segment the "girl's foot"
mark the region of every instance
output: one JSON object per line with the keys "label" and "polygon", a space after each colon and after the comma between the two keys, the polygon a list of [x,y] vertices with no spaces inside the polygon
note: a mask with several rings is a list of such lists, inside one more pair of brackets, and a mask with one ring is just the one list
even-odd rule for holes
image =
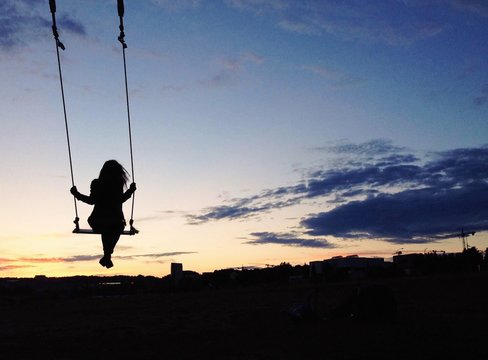
{"label": "girl's foot", "polygon": [[107,265],[107,259],[104,255],[99,261],[100,265],[104,267],[108,266]]}
{"label": "girl's foot", "polygon": [[112,262],[110,257],[103,256],[99,261],[100,265],[105,266],[103,267],[109,268],[113,267],[113,262]]}

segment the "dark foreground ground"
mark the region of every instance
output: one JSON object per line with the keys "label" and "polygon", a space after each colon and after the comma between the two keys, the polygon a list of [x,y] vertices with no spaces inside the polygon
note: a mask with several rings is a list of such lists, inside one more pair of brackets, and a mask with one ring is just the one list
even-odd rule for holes
{"label": "dark foreground ground", "polygon": [[[344,302],[352,292],[355,283],[327,284],[298,283],[292,284],[258,285],[239,288],[163,294],[144,294],[124,296],[89,297],[53,299],[33,298],[0,299],[0,359],[40,358],[53,359],[306,359],[488,359],[488,273],[381,280],[393,290],[398,304],[397,318],[394,322],[363,322],[348,318],[324,319],[331,309]],[[302,301],[317,288],[319,315],[317,319],[295,321],[283,312],[295,303]]]}

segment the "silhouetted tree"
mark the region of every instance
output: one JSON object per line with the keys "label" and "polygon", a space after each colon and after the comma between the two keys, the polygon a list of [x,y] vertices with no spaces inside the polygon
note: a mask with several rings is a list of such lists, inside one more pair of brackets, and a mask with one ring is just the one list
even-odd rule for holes
{"label": "silhouetted tree", "polygon": [[471,247],[469,248],[464,250],[462,254],[463,254],[464,265],[466,270],[470,271],[477,270],[479,271],[481,266],[483,262],[483,254],[475,247]]}

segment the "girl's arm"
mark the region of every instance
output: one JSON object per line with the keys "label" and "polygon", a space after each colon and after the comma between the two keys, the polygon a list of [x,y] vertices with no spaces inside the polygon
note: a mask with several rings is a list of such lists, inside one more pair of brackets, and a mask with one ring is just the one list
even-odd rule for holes
{"label": "girl's arm", "polygon": [[128,190],[123,194],[122,198],[122,202],[124,202],[128,200],[132,195],[135,192],[136,188],[136,184],[132,182]]}
{"label": "girl's arm", "polygon": [[70,191],[75,197],[77,199],[88,204],[93,205],[94,205],[94,201],[91,195],[89,196],[82,194],[77,190],[76,186],[73,186]]}

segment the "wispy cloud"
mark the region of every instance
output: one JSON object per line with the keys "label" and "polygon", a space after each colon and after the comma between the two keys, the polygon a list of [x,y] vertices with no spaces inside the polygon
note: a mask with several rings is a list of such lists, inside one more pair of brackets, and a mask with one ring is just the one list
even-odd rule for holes
{"label": "wispy cloud", "polygon": [[488,3],[484,0],[451,0],[450,2],[454,8],[472,13],[479,16],[484,17],[488,17]]}
{"label": "wispy cloud", "polygon": [[[392,46],[405,46],[426,39],[438,36],[446,30],[445,23],[428,16],[431,9],[433,12],[448,11],[464,12],[475,16],[488,17],[488,3],[483,0],[438,0],[420,1],[416,0],[402,1],[374,0],[367,1],[309,0],[296,1],[292,0],[221,0],[224,4],[239,11],[244,11],[259,17],[268,17],[279,29],[298,34],[313,36],[329,35],[347,40],[380,43]],[[152,0],[153,3],[171,11],[192,10],[201,7],[206,3],[200,0]]]}
{"label": "wispy cloud", "polygon": [[291,4],[289,0],[224,0],[224,2],[233,7],[240,9],[251,11],[259,15],[269,11],[282,11],[289,8]]}
{"label": "wispy cloud", "polygon": [[482,87],[482,88],[479,95],[474,98],[473,101],[474,105],[480,107],[478,106],[482,106],[488,103],[488,83]]}
{"label": "wispy cloud", "polygon": [[156,211],[153,215],[143,216],[144,217],[139,217],[136,219],[137,223],[145,222],[149,222],[165,220],[177,217],[187,216],[187,211],[171,210],[159,210],[161,211]]}
{"label": "wispy cloud", "polygon": [[[395,243],[432,242],[463,227],[475,231],[488,231],[488,209],[485,205],[488,200],[488,146],[465,148],[426,154],[421,158],[384,140],[375,140],[361,144],[344,144],[322,148],[342,157],[342,167],[315,170],[311,170],[304,181],[294,185],[265,190],[258,195],[234,200],[226,204],[205,209],[202,213],[189,218],[192,223],[201,224],[209,221],[225,219],[234,220],[259,216],[276,209],[312,201],[332,209],[305,216],[299,224],[308,236],[331,236],[350,239],[373,238]],[[266,240],[278,242],[282,239],[288,239],[292,245],[291,237],[271,236],[276,234],[263,233],[254,240],[258,243]]]}
{"label": "wispy cloud", "polygon": [[5,266],[0,266],[0,272],[5,271],[17,270],[18,269],[29,268],[33,266],[31,265],[3,265]]}
{"label": "wispy cloud", "polygon": [[321,147],[314,148],[314,150],[322,151],[342,155],[358,155],[362,157],[367,156],[367,160],[377,156],[382,156],[388,154],[397,154],[408,149],[394,145],[390,140],[384,139],[375,139],[363,143],[355,144],[357,143],[343,142]]}
{"label": "wispy cloud", "polygon": [[156,259],[169,257],[173,257],[185,255],[195,254],[198,252],[167,252],[165,253],[160,253],[144,254],[121,256],[117,256],[114,258],[125,259],[132,259],[147,258]]}
{"label": "wispy cloud", "polygon": [[354,76],[340,71],[326,66],[310,65],[302,66],[302,69],[317,75],[326,80],[335,88],[341,88],[355,86],[363,84],[365,80],[359,77]]}
{"label": "wispy cloud", "polygon": [[100,256],[94,255],[75,255],[77,256],[65,257],[23,257],[16,259],[16,261],[26,263],[54,263],[75,262],[79,262],[90,261],[101,258]]}
{"label": "wispy cloud", "polygon": [[202,2],[201,0],[151,0],[153,4],[154,4],[163,8],[167,10],[173,11],[175,12],[199,8]]}
{"label": "wispy cloud", "polygon": [[272,244],[276,244],[286,246],[300,247],[319,248],[335,248],[336,246],[324,239],[312,238],[308,238],[300,237],[294,234],[290,233],[283,233],[261,232],[256,232],[250,234],[253,238],[250,240],[243,243],[247,244],[256,245]]}
{"label": "wispy cloud", "polygon": [[64,14],[56,21],[59,25],[59,27],[68,32],[79,35],[84,36],[87,34],[86,30],[83,24],[76,20],[65,14]]}
{"label": "wispy cloud", "polygon": [[456,78],[456,80],[463,80],[471,77],[476,76],[477,73],[484,69],[484,67],[485,67],[483,62],[475,59],[470,59],[468,63],[461,69],[460,73]]}
{"label": "wispy cloud", "polygon": [[306,35],[321,35],[321,30],[316,26],[312,23],[290,19],[283,19],[278,22],[278,27],[286,31],[293,33],[301,34]]}
{"label": "wispy cloud", "polygon": [[[34,0],[3,0],[0,4],[0,49],[7,50],[11,50],[35,41],[42,37],[47,38],[50,31],[51,23],[50,18],[47,18],[48,11],[47,2]],[[86,33],[85,27],[78,21],[69,16],[64,14],[59,17],[58,22],[58,27],[64,31],[84,36]]]}
{"label": "wispy cloud", "polygon": [[302,1],[282,0],[226,0],[228,5],[237,9],[251,12],[258,16],[266,15],[273,19],[278,27],[286,31],[308,35],[323,35],[327,34],[347,40],[358,40],[376,43],[381,43],[393,46],[410,44],[420,40],[436,36],[445,30],[443,25],[424,18],[422,9],[414,7],[407,10],[409,4],[405,2],[395,2],[378,0],[361,2],[346,2],[334,0],[317,1],[307,0]]}
{"label": "wispy cloud", "polygon": [[[238,199],[230,201],[230,204],[205,208],[201,214],[190,214],[185,217],[190,225],[199,225],[210,221],[226,219],[231,220],[242,220],[261,215],[263,213],[297,204],[300,201],[295,196],[288,199],[282,199],[286,193],[278,194],[282,189],[277,189],[275,190],[267,190],[260,195],[248,198]],[[282,188],[284,192],[289,192],[289,189]]]}
{"label": "wispy cloud", "polygon": [[232,85],[238,83],[239,77],[244,70],[250,65],[259,65],[264,62],[264,58],[255,53],[247,52],[249,53],[244,53],[237,57],[229,57],[221,58],[218,62],[218,69],[216,74],[207,79],[200,81],[202,85],[210,87],[222,87]]}
{"label": "wispy cloud", "polygon": [[[0,259],[0,263],[7,263],[7,265],[0,266],[0,271],[2,271],[35,266],[35,264],[62,263],[72,263],[92,261],[97,261],[100,257],[100,255],[73,255],[75,256],[61,257],[48,257],[40,256],[30,257],[4,258]],[[114,256],[115,259],[132,260],[152,259],[157,260],[163,258],[171,258],[186,255],[195,254],[198,252],[188,251],[179,251],[177,252],[151,253],[145,254],[124,255]]]}

